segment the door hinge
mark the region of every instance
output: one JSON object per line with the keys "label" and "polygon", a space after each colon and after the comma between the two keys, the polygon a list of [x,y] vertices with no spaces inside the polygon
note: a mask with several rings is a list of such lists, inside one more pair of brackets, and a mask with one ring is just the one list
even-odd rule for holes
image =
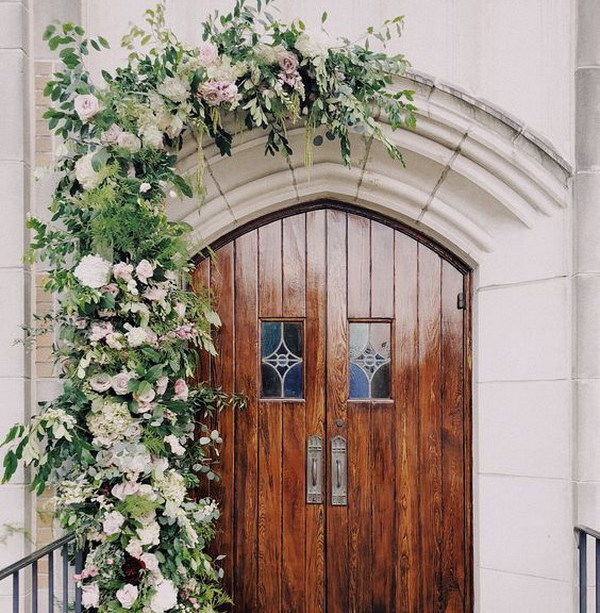
{"label": "door hinge", "polygon": [[466,308],[466,295],[464,291],[458,293],[457,298],[457,309],[461,310],[465,310]]}

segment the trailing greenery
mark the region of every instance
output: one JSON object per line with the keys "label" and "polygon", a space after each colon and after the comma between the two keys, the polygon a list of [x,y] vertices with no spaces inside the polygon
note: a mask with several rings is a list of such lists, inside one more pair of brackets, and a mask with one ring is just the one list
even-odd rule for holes
{"label": "trailing greenery", "polygon": [[[40,494],[49,483],[54,487],[57,518],[88,550],[86,566],[76,580],[82,584],[84,606],[102,613],[214,612],[229,601],[220,584],[221,571],[206,551],[219,513],[216,502],[191,495],[202,479],[217,479],[213,461],[222,437],[208,425],[219,410],[242,407],[243,399],[203,385],[189,386],[201,352],[215,353],[210,330],[220,323],[205,289],[189,290],[188,226],[168,220],[166,196],[192,197],[192,187],[176,170],[177,152],[187,131],[199,142],[212,138],[223,156],[232,154],[233,131],[241,126],[266,132],[266,154],[292,155],[287,127],[299,123],[306,128],[306,162],[311,162],[311,149],[327,140],[338,140],[343,162],[350,166],[352,130],[381,142],[395,160],[403,158],[376,118],[382,111],[392,130],[415,125],[410,91],[394,91],[392,78],[408,66],[404,58],[370,50],[369,40],[387,41],[402,25],[401,17],[385,23],[381,30],[369,29],[362,42],[332,41],[322,32],[308,32],[301,20],[288,25],[273,19],[266,0],[253,6],[237,0],[231,13],[211,16],[201,27],[202,41],[196,49],[184,46],[165,26],[163,4],[145,13],[145,28],[134,27],[123,42],[131,51],[128,64],[111,74],[103,71],[104,87],[94,86],[84,65],[87,54],[109,46],[104,38],[86,38],[82,28],[74,24],[50,25],[44,35],[51,49],[58,50],[64,66],[45,87],[52,104],[46,113],[50,128],[64,143],[56,167],[58,180],[50,208],[51,220],[29,219],[33,237],[27,258],[50,266],[46,289],[58,295],[57,313],[40,319],[31,333],[54,331],[54,357],[64,385],[60,396],[44,406],[28,425],[16,424],[5,439],[4,480],[10,479],[21,462],[32,468],[32,488]],[[196,181],[202,190],[201,172]]]}

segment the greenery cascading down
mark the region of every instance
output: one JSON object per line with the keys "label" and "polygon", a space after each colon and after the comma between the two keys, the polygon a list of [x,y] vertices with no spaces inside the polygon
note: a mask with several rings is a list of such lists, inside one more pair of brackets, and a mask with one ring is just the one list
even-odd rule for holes
{"label": "greenery cascading down", "polygon": [[216,501],[191,496],[200,479],[218,479],[215,467],[221,436],[209,426],[218,410],[242,407],[243,399],[204,385],[189,386],[200,352],[215,353],[210,328],[220,324],[206,289],[188,290],[190,246],[185,236],[190,228],[167,218],[167,197],[192,197],[192,185],[176,171],[177,153],[187,132],[197,139],[200,152],[196,187],[202,192],[202,139],[213,140],[222,155],[232,155],[232,129],[262,130],[266,136],[266,154],[291,156],[288,126],[303,125],[306,132],[305,160],[310,163],[312,147],[338,140],[343,163],[351,165],[350,135],[354,132],[381,142],[393,158],[402,160],[400,151],[389,139],[377,116],[384,115],[391,130],[415,125],[410,91],[394,89],[393,76],[406,70],[406,59],[370,49],[371,39],[384,45],[401,26],[402,18],[391,19],[356,42],[330,39],[323,30],[310,32],[299,19],[288,25],[275,20],[266,1],[252,6],[238,0],[229,14],[211,16],[202,24],[197,48],[186,47],[166,28],[163,4],[145,13],[146,28],[133,27],[122,43],[132,51],[127,65],[110,74],[103,70],[104,86],[97,89],[84,66],[87,53],[109,46],[104,38],[86,38],[82,28],[72,24],[50,25],[44,34],[52,50],[59,49],[63,65],[44,89],[53,103],[45,115],[53,132],[63,140],[55,170],[57,182],[50,208],[51,221],[29,218],[33,236],[28,257],[49,266],[47,289],[59,295],[55,313],[37,319],[28,337],[51,330],[55,335],[54,357],[64,385],[62,393],[39,410],[28,425],[16,424],[5,439],[4,480],[9,480],[20,462],[32,468],[32,488],[39,493],[51,484],[56,516],[87,550],[85,569],[75,578],[82,587],[84,607],[103,613],[215,612],[230,601],[220,585],[222,570],[206,551],[219,515]]}

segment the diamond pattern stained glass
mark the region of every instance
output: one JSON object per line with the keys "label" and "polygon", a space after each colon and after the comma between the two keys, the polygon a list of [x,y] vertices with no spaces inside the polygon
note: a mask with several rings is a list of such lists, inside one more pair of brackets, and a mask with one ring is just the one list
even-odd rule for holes
{"label": "diamond pattern stained glass", "polygon": [[387,322],[350,322],[349,327],[349,398],[354,399],[390,398],[390,343],[391,325]]}
{"label": "diamond pattern stained glass", "polygon": [[261,360],[262,398],[303,398],[303,339],[302,322],[264,321],[261,324]]}

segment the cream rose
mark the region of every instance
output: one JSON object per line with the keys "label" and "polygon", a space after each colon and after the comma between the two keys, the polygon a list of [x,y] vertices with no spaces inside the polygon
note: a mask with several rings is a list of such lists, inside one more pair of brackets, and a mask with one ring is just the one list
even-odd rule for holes
{"label": "cream rose", "polygon": [[153,389],[150,389],[145,392],[141,393],[135,392],[132,394],[134,399],[141,404],[147,404],[151,402],[155,399],[156,394]]}
{"label": "cream rose", "polygon": [[121,589],[117,590],[116,595],[117,598],[121,604],[122,607],[126,609],[130,609],[138,598],[138,587],[131,584],[125,584]]}
{"label": "cream rose", "polygon": [[121,127],[114,123],[109,127],[109,128],[101,133],[100,139],[102,143],[108,145],[112,145],[116,144],[119,136],[123,131]]}
{"label": "cream rose", "polygon": [[74,100],[74,108],[81,121],[85,123],[99,112],[100,106],[97,98],[92,94],[78,94]]}
{"label": "cream rose", "polygon": [[142,345],[147,342],[148,338],[147,332],[144,328],[140,327],[135,327],[129,326],[129,331],[125,334],[128,343],[130,347],[138,347]]}
{"label": "cream rose", "polygon": [[112,379],[110,375],[106,373],[98,373],[90,378],[89,383],[90,387],[95,391],[101,393],[106,392],[111,387]]}
{"label": "cream rose", "polygon": [[102,178],[99,173],[94,170],[92,163],[93,153],[88,153],[77,160],[75,164],[75,177],[85,190],[90,190],[96,188]]}
{"label": "cream rose", "polygon": [[105,516],[103,523],[103,531],[109,535],[117,533],[119,531],[125,520],[125,518],[120,512],[116,511],[112,511]]}
{"label": "cream rose", "polygon": [[309,32],[307,31],[299,36],[295,44],[296,49],[304,56],[309,58],[322,57],[326,56],[329,51],[329,40],[325,33],[319,32]]}
{"label": "cream rose", "polygon": [[175,77],[168,77],[163,82],[158,85],[157,90],[160,94],[174,102],[184,102],[188,97],[190,89],[190,84],[182,79]]}
{"label": "cream rose", "polygon": [[147,280],[152,277],[154,272],[154,268],[148,260],[144,259],[138,263],[135,270],[138,277],[143,283],[147,283]]}
{"label": "cream rose", "polygon": [[112,266],[110,262],[97,255],[86,255],[81,259],[79,263],[73,271],[74,275],[82,285],[96,289],[106,285],[109,279]]}
{"label": "cream rose", "polygon": [[99,588],[98,584],[94,582],[95,583],[87,584],[82,586],[82,604],[84,608],[97,608],[99,605]]}
{"label": "cream rose", "polygon": [[164,613],[174,608],[177,604],[177,590],[173,582],[169,580],[164,579],[157,584],[155,592],[151,599],[150,606],[153,613]]}
{"label": "cream rose", "polygon": [[128,149],[133,152],[138,151],[141,147],[141,142],[139,138],[133,134],[129,132],[123,132],[117,136],[117,145],[124,148]]}

